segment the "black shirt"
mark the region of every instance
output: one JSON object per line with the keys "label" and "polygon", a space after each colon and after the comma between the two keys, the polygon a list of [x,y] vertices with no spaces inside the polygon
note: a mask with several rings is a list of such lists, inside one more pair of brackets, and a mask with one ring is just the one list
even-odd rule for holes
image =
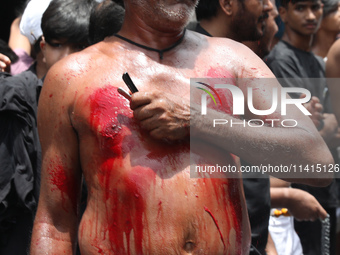
{"label": "black shirt", "polygon": [[[15,76],[12,76],[6,73],[0,73],[0,165],[1,171],[0,186],[0,236],[4,236],[1,232],[7,231],[11,227],[11,223],[15,223],[15,217],[20,217],[20,213],[29,212],[33,215],[36,209],[39,191],[41,159],[41,152],[37,128],[37,109],[38,99],[43,82],[39,79],[31,69]],[[18,245],[22,244],[20,243],[18,239]]]}
{"label": "black shirt", "polygon": [[[325,106],[326,83],[325,74],[325,64],[322,58],[313,54],[312,52],[303,51],[294,47],[288,43],[281,40],[275,46],[268,56],[264,58],[264,60],[277,78],[281,78],[279,80],[282,86],[287,87],[303,87],[309,90],[312,96],[318,97]],[[292,184],[293,187],[307,191],[315,197],[323,207],[336,207],[338,203],[337,198],[337,190],[335,181],[333,181],[331,185],[323,188],[318,188],[300,184]],[[317,79],[307,79],[309,78],[319,78]],[[290,95],[296,97],[300,95]]]}

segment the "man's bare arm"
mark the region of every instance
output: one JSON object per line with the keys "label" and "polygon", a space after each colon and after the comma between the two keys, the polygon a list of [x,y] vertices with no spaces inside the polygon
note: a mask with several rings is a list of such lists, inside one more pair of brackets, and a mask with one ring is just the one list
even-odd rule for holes
{"label": "man's bare arm", "polygon": [[330,149],[337,148],[340,144],[340,130],[338,126],[338,123],[334,114],[330,114],[327,113],[323,114],[324,120],[323,119],[324,124],[323,128],[319,131],[320,134]]}
{"label": "man's bare arm", "polygon": [[[165,139],[176,140],[185,138],[189,126],[192,137],[200,138],[206,142],[217,146],[224,150],[234,154],[254,165],[261,165],[308,166],[319,164],[326,166],[333,163],[332,157],[325,143],[314,126],[309,117],[304,115],[296,106],[287,106],[287,116],[281,116],[279,107],[277,112],[266,117],[270,119],[293,119],[298,121],[298,126],[289,128],[264,126],[260,128],[255,128],[248,126],[236,125],[232,127],[228,125],[220,125],[213,127],[213,119],[227,119],[236,122],[241,121],[225,113],[208,109],[207,115],[201,116],[201,107],[193,105],[181,98],[156,91],[158,92],[136,93],[132,95],[131,107],[134,111],[135,118],[141,122],[142,128],[150,131],[150,135],[158,139]],[[264,63],[249,51],[250,56],[246,62],[251,63],[244,67],[243,74],[246,78],[262,76],[264,79],[253,80],[249,79],[239,83],[238,87],[242,90],[246,100],[246,93],[247,87],[257,87],[253,94],[253,101],[255,109],[264,110],[270,109],[271,105],[270,101],[272,88],[281,88],[277,82],[273,82],[274,76]],[[305,173],[304,178],[286,178],[287,181],[299,182],[319,186],[328,185],[333,177],[332,173]],[[258,119],[264,117],[253,115],[246,111],[244,119]],[[258,67],[254,72],[252,66]]]}
{"label": "man's bare arm", "polygon": [[340,62],[340,41],[336,41],[332,46],[329,51],[327,57],[328,59],[326,63],[326,74],[328,87],[330,92],[330,96],[333,110],[337,119],[338,123],[340,123],[340,103],[339,99],[340,91],[340,68],[339,70]]}
{"label": "man's bare arm", "polygon": [[60,80],[55,79],[56,75],[60,73],[60,65],[59,68],[52,68],[45,80],[45,83],[40,98],[38,114],[38,125],[43,155],[41,185],[40,195],[38,209],[34,224],[31,246],[31,254],[72,254],[75,250],[78,218],[77,205],[80,192],[81,174],[78,155],[78,144],[76,134],[72,127],[69,116],[69,100],[74,94],[69,91],[70,87],[65,87]]}
{"label": "man's bare arm", "polygon": [[289,188],[290,183],[275,178],[270,177],[270,182],[271,208],[287,208],[289,212],[292,216],[298,220],[313,221],[320,219],[326,219],[327,213],[314,196],[303,190],[298,189],[294,188]]}

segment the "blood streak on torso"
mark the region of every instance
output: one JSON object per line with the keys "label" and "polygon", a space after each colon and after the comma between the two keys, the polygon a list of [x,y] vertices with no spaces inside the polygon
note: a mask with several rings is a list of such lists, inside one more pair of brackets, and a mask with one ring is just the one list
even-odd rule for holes
{"label": "blood streak on torso", "polygon": [[[88,123],[95,134],[98,148],[95,149],[100,157],[96,159],[97,169],[93,177],[99,184],[99,192],[104,203],[104,210],[97,213],[106,214],[101,216],[101,229],[99,228],[90,241],[91,245],[100,253],[105,253],[109,250],[114,251],[118,254],[143,254],[154,238],[162,238],[162,243],[167,244],[170,237],[163,234],[165,225],[149,226],[155,222],[146,215],[151,214],[153,218],[160,218],[160,223],[170,217],[169,205],[176,211],[176,201],[183,201],[189,195],[186,191],[194,181],[189,178],[183,180],[183,171],[188,165],[187,159],[190,151],[189,143],[185,142],[169,145],[151,140],[139,127],[133,118],[133,114],[129,106],[129,102],[116,92],[116,88],[108,86],[94,91],[87,100],[90,110]],[[232,227],[235,231],[238,243],[237,250],[241,249],[241,209],[236,205],[241,205],[237,182],[232,180],[218,179],[198,179],[195,183],[199,184],[194,189],[199,190],[196,199],[187,200],[190,204],[181,203],[179,208],[184,207],[186,212],[197,205],[197,209],[189,218],[203,217],[207,214],[206,207],[216,219],[214,223],[210,215],[204,223],[200,222],[200,231],[204,231],[204,224],[213,225],[218,236],[223,235],[225,243],[229,245],[229,232]],[[86,224],[94,224],[92,218],[81,225],[80,234],[84,235]],[[180,190],[175,188],[179,181],[184,183],[182,197],[178,197]],[[217,220],[219,225],[220,231],[215,228]],[[102,242],[110,243],[110,247],[101,244]],[[156,237],[154,230],[159,232]],[[101,235],[100,231],[106,233]],[[154,212],[150,209],[154,207]]]}

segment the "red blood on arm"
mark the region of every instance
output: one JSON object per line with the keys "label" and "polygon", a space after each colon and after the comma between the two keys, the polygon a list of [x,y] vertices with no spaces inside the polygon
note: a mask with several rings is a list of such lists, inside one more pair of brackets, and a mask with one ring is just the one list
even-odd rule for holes
{"label": "red blood on arm", "polygon": [[73,212],[77,212],[77,192],[74,183],[74,178],[75,178],[70,171],[63,166],[62,161],[57,155],[54,160],[51,160],[51,162],[48,168],[48,172],[50,177],[50,182],[54,188],[51,189],[51,191],[57,191],[61,192],[62,204],[63,209],[67,212],[68,212],[68,210],[66,204],[66,197],[68,197],[69,198],[72,205]]}

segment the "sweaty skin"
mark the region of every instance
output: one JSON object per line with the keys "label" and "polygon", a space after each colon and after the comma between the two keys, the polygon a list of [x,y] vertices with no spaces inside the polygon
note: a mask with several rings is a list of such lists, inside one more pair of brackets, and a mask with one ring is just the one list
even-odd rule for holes
{"label": "sweaty skin", "polygon": [[326,74],[327,78],[329,78],[327,81],[330,92],[331,101],[332,103],[332,107],[338,123],[340,123],[340,104],[338,98],[339,93],[340,95],[340,88],[339,83],[340,71],[338,67],[338,66],[340,62],[340,41],[337,40],[332,46],[329,51],[327,55],[326,70]]}
{"label": "sweaty skin", "polygon": [[[121,68],[130,62],[135,63],[128,70],[134,81],[140,91],[152,91],[155,84],[159,84],[159,89],[175,95],[181,94],[186,101],[190,98],[189,77],[213,77],[217,74],[231,75],[230,70],[221,68],[214,62],[199,71],[196,66],[203,66],[209,56],[205,54],[198,58],[194,57],[198,51],[184,57],[179,49],[161,64],[149,59],[148,55],[136,51],[128,59],[124,53],[128,46],[114,37],[109,42],[113,45],[109,50],[104,42],[71,58],[67,70],[60,73],[60,67],[58,63],[48,75],[40,104],[44,111],[40,113],[40,118],[46,119],[42,133],[42,144],[46,151],[44,158],[41,193],[41,205],[45,210],[39,209],[35,226],[35,231],[43,234],[39,237],[34,236],[32,243],[37,251],[42,251],[45,239],[57,240],[61,244],[68,241],[70,236],[66,230],[56,234],[52,230],[65,230],[59,220],[67,220],[69,225],[76,224],[77,214],[77,198],[79,194],[81,170],[88,187],[88,205],[79,225],[78,240],[82,254],[245,254],[249,246],[249,227],[240,179],[219,178],[190,178],[189,140],[172,143],[168,143],[152,139],[140,126],[133,116],[129,101],[117,92],[117,87],[125,87],[121,75],[128,69]],[[216,161],[226,165],[238,165],[238,159],[230,154],[219,149],[202,143],[210,154],[195,154],[195,162],[202,164]],[[59,245],[51,250],[55,254],[68,253],[72,247]],[[51,222],[48,218],[49,214],[58,213],[64,216],[57,216],[57,221]],[[122,63],[120,68],[110,68],[113,59]],[[177,72],[175,67],[180,62],[181,72]],[[196,36],[190,35],[190,40],[199,40]],[[182,45],[189,47],[191,43],[186,43]],[[192,57],[198,63],[193,65]],[[100,51],[110,51],[104,55]],[[78,139],[79,146],[74,145]]]}
{"label": "sweaty skin", "polygon": [[[158,53],[145,50],[113,37],[62,60],[51,68],[46,78],[39,104],[38,122],[43,155],[40,199],[32,236],[31,254],[74,254],[77,240],[82,254],[150,254],[154,255],[173,254],[248,254],[250,242],[250,232],[241,180],[234,175],[223,174],[212,176],[217,178],[190,178],[189,165],[239,165],[239,159],[230,153],[238,154],[251,162],[263,160],[259,154],[280,163],[285,162],[275,154],[276,149],[264,154],[261,147],[250,146],[247,142],[249,133],[240,128],[240,134],[229,128],[229,136],[223,133],[209,136],[205,134],[206,125],[197,131],[203,140],[207,138],[213,140],[191,144],[191,160],[189,156],[189,141],[185,126],[190,94],[190,78],[200,77],[213,78],[265,77],[274,78],[263,62],[242,45],[226,39],[210,38],[187,31],[183,42],[172,50],[164,54],[164,59],[160,61]],[[293,140],[286,136],[282,136],[298,153],[299,147],[293,146],[294,140],[306,149],[303,155],[294,152],[287,162],[302,158],[304,164],[309,157],[319,160],[321,154],[327,163],[329,155],[323,151],[324,146],[318,146],[318,151],[312,151],[298,138],[307,136],[310,144],[321,141],[307,116],[299,122],[302,128],[294,129],[290,134]],[[165,108],[179,119],[172,126],[162,125],[150,131],[150,123],[144,121],[143,116],[148,116],[148,111],[155,111],[153,103],[148,104],[149,96],[158,103],[157,110]],[[148,34],[141,25],[137,30],[152,37],[156,34],[160,45],[152,45],[157,40],[149,40],[150,46],[162,49],[164,40],[168,42],[173,36],[172,45],[182,34],[166,30]],[[126,87],[121,77],[124,72],[129,73],[140,92],[133,95],[130,102],[117,92],[117,87]],[[257,109],[268,109],[271,105],[261,96],[270,94],[265,89],[268,84],[255,84],[251,79],[248,85],[258,87],[254,94],[254,103]],[[78,210],[82,173],[88,188],[88,198],[86,210],[79,223]],[[275,128],[267,128],[266,137],[280,141],[281,135],[275,133]],[[135,11],[131,16],[132,8],[130,1],[125,1],[128,17],[139,17]],[[122,35],[133,38],[129,33],[136,23],[131,22],[128,31],[123,24]],[[221,112],[216,112],[222,116],[230,116],[230,101]],[[178,2],[194,3],[188,0],[175,2],[173,10],[183,7]],[[157,124],[168,121],[163,115],[158,117]],[[263,135],[258,134],[251,142],[255,145]],[[143,3],[158,4],[154,0],[134,1]],[[160,139],[170,130],[169,140]],[[246,84],[236,84],[245,90]],[[145,107],[140,106],[146,97]],[[222,101],[228,101],[228,97],[222,97]],[[287,117],[302,117],[294,114]],[[176,15],[172,24],[179,19]],[[287,134],[283,129],[279,134]],[[171,132],[172,128],[180,132]],[[145,20],[151,15],[144,15]],[[245,154],[243,146],[248,149]],[[135,36],[140,34],[131,32]]]}

